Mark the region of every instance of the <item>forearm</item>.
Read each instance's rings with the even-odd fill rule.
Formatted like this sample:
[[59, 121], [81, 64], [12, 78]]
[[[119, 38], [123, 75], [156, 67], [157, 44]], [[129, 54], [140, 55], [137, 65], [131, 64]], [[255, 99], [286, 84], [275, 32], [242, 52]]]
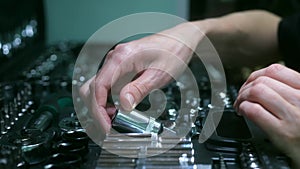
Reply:
[[258, 64], [265, 64], [277, 61], [279, 60], [278, 46], [277, 41], [277, 30], [279, 22], [281, 18], [275, 15], [265, 11], [254, 10], [252, 11], [248, 11], [233, 13], [222, 17], [209, 19], [193, 22], [191, 22], [204, 31], [204, 32], [210, 39], [217, 50], [221, 58], [224, 63], [228, 63], [228, 61], [237, 60], [235, 63], [249, 66], [254, 66]]

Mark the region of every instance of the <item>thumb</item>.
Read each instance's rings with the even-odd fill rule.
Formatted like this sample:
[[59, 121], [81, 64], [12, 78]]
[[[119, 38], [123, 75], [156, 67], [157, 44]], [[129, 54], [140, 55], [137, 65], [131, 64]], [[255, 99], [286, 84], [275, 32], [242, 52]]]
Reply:
[[157, 89], [163, 86], [168, 83], [171, 79], [171, 77], [167, 73], [160, 70], [152, 69], [148, 69], [142, 73], [139, 77], [122, 88], [121, 92], [120, 93], [120, 101], [121, 105], [124, 110], [129, 111], [133, 109], [137, 106], [137, 104], [143, 100], [143, 98], [147, 96], [152, 90]]

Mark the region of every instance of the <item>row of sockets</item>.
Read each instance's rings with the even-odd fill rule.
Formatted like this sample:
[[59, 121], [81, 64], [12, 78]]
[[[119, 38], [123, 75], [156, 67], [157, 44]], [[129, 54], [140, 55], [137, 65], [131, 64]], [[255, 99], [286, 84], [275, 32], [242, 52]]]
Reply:
[[162, 138], [154, 136], [150, 134], [141, 134], [135, 133], [130, 135], [124, 134], [111, 134], [107, 136], [103, 143], [101, 154], [97, 162], [97, 169], [110, 168], [155, 168], [159, 167], [172, 168], [176, 168], [183, 167], [188, 168], [194, 166], [194, 153], [193, 144], [190, 139], [186, 138]]
[[34, 102], [32, 94], [32, 89], [31, 84], [27, 83], [3, 83], [1, 84], [0, 85], [0, 97], [1, 95], [0, 102], [1, 106], [0, 111], [1, 111], [0, 118], [0, 131], [1, 135], [6, 134], [17, 122], [24, 114], [30, 113], [34, 113], [35, 109], [34, 108]]

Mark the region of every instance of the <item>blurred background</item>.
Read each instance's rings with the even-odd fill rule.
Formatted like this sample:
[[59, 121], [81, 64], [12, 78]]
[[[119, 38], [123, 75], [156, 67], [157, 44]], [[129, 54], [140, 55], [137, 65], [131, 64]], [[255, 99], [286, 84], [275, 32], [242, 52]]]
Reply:
[[45, 33], [46, 43], [49, 44], [64, 40], [71, 40], [83, 42], [102, 26], [120, 17], [139, 12], [162, 12], [172, 14], [189, 20], [193, 20], [222, 15], [230, 12], [249, 9], [265, 9], [276, 13], [283, 16], [300, 9], [299, 0], [162, 0], [128, 0], [124, 1], [120, 0], [89, 0], [85, 1], [79, 0], [55, 0], [31, 1], [20, 2], [15, 0], [9, 1], [1, 0], [1, 17], [0, 30], [6, 27], [10, 28], [4, 20], [15, 20], [22, 16], [22, 9], [27, 8], [31, 8], [37, 6], [32, 3], [40, 3], [39, 8], [45, 8], [42, 11], [45, 23]]
[[189, 13], [189, 1], [181, 0], [163, 0], [165, 1], [157, 0], [128, 0], [124, 1], [120, 0], [90, 0], [86, 1], [78, 0], [45, 0], [45, 7], [46, 31], [47, 43], [54, 43], [61, 40], [65, 40], [86, 41], [93, 33], [104, 25], [114, 20], [127, 15], [142, 12], [163, 12], [179, 16], [188, 19]]
[[102, 26], [120, 17], [139, 12], [162, 12], [176, 15], [188, 20], [193, 20], [222, 15], [234, 11], [250, 9], [265, 9], [276, 13], [283, 16], [294, 12], [295, 11], [300, 9], [300, 3], [296, 0], [162, 0], [128, 0], [124, 1], [120, 0], [89, 0], [85, 1], [79, 0], [44, 0], [45, 7], [46, 33], [46, 37], [47, 43], [54, 43], [61, 40], [67, 40], [84, 41]]
[[44, 0], [45, 7], [46, 33], [46, 43], [54, 43], [61, 40], [67, 40], [84, 41], [102, 26], [120, 17], [139, 12], [162, 12], [172, 14], [190, 20], [202, 19], [207, 17], [211, 17], [225, 14], [230, 12], [249, 9], [266, 9], [281, 15], [287, 15], [300, 8], [299, 1], [295, 0], [163, 0], [165, 1], [157, 0], [128, 0], [124, 1], [118, 0], [90, 0], [86, 1], [78, 0]]

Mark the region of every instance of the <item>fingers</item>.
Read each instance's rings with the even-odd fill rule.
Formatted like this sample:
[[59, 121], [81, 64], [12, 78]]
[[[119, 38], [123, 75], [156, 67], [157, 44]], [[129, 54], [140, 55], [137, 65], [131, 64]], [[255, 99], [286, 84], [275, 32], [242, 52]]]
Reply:
[[[120, 98], [121, 106], [126, 110], [131, 110], [152, 90], [160, 87], [166, 84], [172, 77], [162, 71], [153, 70], [153, 68], [164, 70], [174, 77], [183, 71], [186, 66], [185, 64], [191, 55], [191, 50], [184, 45], [174, 39], [163, 36], [153, 35], [152, 38], [138, 40], [116, 46], [114, 50], [108, 53], [104, 64], [96, 76], [96, 99], [99, 105], [103, 107], [106, 105], [109, 91], [112, 95], [116, 95], [120, 94]], [[131, 80], [136, 76], [132, 76], [132, 73], [136, 75], [140, 73], [137, 79], [133, 81]]]
[[282, 65], [278, 64], [273, 64], [268, 67], [263, 69], [261, 69], [252, 73], [247, 80], [243, 86], [244, 86], [258, 78], [258, 77], [265, 76], [269, 77], [286, 84], [296, 89], [300, 89], [300, 74], [297, 72]]
[[93, 77], [83, 84], [80, 88], [79, 92], [80, 96], [86, 105], [87, 105], [87, 101], [90, 94], [90, 90], [89, 87], [92, 81], [95, 80], [95, 76], [93, 76]]
[[290, 115], [289, 111], [292, 105], [299, 105], [299, 91], [296, 89], [300, 87], [300, 83], [293, 79], [299, 79], [300, 74], [290, 69], [278, 64], [275, 64], [265, 68], [257, 71], [251, 74], [245, 83], [241, 88], [239, 92], [239, 95], [234, 105], [237, 109], [237, 111], [240, 111], [240, 104], [244, 101], [248, 101], [260, 104], [264, 108], [271, 113], [276, 117], [280, 119], [288, 118]]
[[165, 72], [161, 70], [155, 69], [148, 69], [142, 73], [138, 78], [125, 86], [121, 91], [120, 96], [120, 100], [122, 107], [123, 108], [128, 111], [132, 110], [145, 96], [153, 90], [161, 87], [166, 84], [171, 80], [171, 76], [170, 76]]
[[265, 131], [267, 133], [272, 133], [277, 132], [272, 130], [277, 130], [280, 125], [280, 121], [275, 117], [268, 111], [263, 107], [260, 104], [252, 102], [245, 100], [247, 101], [243, 101], [239, 106], [240, 113], [241, 113], [246, 117], [252, 121]]
[[252, 73], [246, 82], [241, 88], [234, 106], [242, 114], [254, 122], [268, 134], [275, 145], [295, 161], [298, 161], [299, 157], [299, 149], [298, 151], [300, 137], [299, 133], [300, 105], [300, 74], [288, 68], [281, 65], [276, 64]]
[[239, 94], [236, 101], [234, 106], [236, 106], [237, 110], [240, 111], [240, 106], [242, 102], [247, 101], [260, 104], [264, 109], [270, 112], [276, 117], [280, 119], [283, 119], [287, 117], [288, 113], [289, 113], [287, 108], [291, 106], [290, 105], [283, 97], [270, 87], [262, 83], [259, 83], [255, 85], [242, 90]]
[[300, 99], [299, 101], [300, 95], [300, 91], [289, 86], [288, 85], [276, 80], [266, 76], [261, 76], [257, 78], [249, 83], [245, 85], [240, 89], [239, 93], [243, 93], [246, 90], [250, 90], [248, 89], [253, 88], [256, 86], [260, 84], [263, 84], [268, 87], [272, 89], [278, 93], [282, 98], [288, 102], [293, 105], [300, 105]]
[[[96, 78], [96, 97], [98, 102], [100, 106], [104, 106], [107, 101], [107, 92], [111, 89], [112, 94], [116, 93], [118, 94], [120, 93], [120, 100], [122, 108], [126, 110], [131, 110], [152, 90], [160, 87], [166, 84], [171, 78], [171, 76], [164, 72], [170, 72], [175, 75], [177, 71], [183, 69], [185, 66], [176, 67], [176, 71], [172, 70], [169, 65], [182, 65], [183, 61], [175, 58], [169, 51], [156, 49], [154, 48], [140, 50], [136, 49], [135, 52], [132, 52], [130, 45], [125, 46], [117, 46], [115, 50], [107, 55], [107, 59], [105, 63], [98, 74]], [[133, 81], [131, 80], [139, 74], [138, 78]], [[119, 92], [120, 88], [121, 92]]]
[[[104, 64], [98, 73], [96, 77], [96, 98], [100, 106], [105, 106], [107, 101], [108, 93], [115, 82], [118, 78], [126, 73], [131, 71], [134, 68], [129, 66], [131, 65], [125, 66], [123, 62], [123, 61], [125, 57], [129, 57], [125, 55], [128, 55], [130, 52], [126, 49], [118, 49], [121, 48], [117, 46], [115, 50], [108, 53]], [[122, 66], [122, 68], [119, 67]]]
[[97, 102], [97, 100], [95, 96], [95, 80], [92, 80], [89, 86], [90, 92], [89, 100], [90, 102], [89, 106], [89, 110], [92, 111], [93, 116], [99, 124], [103, 127], [104, 131], [109, 132], [110, 130], [111, 124], [111, 120], [108, 115], [106, 111], [104, 106], [100, 106]]
[[[111, 120], [106, 111], [105, 107], [103, 106], [99, 106], [99, 104], [97, 102], [95, 95], [95, 76], [94, 76], [85, 83], [80, 89], [80, 95], [82, 98], [85, 104], [88, 108], [91, 113], [92, 116], [98, 124], [98, 121], [103, 131], [92, 131], [94, 132], [98, 132], [98, 136], [101, 133], [106, 133], [110, 131], [111, 125]], [[111, 109], [109, 109], [110, 114], [111, 114], [113, 110]]]
[[106, 108], [107, 113], [111, 119], [115, 114], [116, 112], [116, 108], [114, 106], [110, 106]]

